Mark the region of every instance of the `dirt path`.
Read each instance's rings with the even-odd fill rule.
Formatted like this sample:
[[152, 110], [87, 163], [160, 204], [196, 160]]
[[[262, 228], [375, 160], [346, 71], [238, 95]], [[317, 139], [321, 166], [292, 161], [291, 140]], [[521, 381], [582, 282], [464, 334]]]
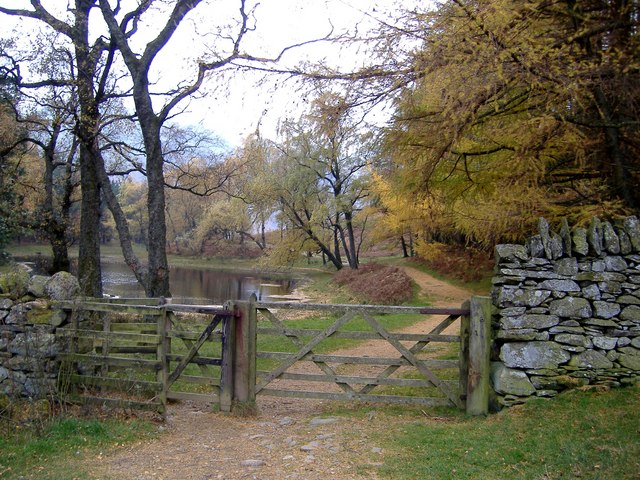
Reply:
[[[164, 432], [157, 440], [126, 447], [85, 459], [92, 478], [99, 479], [147, 480], [272, 479], [377, 479], [376, 470], [384, 464], [384, 452], [375, 442], [386, 429], [383, 405], [372, 407], [366, 417], [327, 417], [322, 414], [326, 402], [315, 400], [285, 399], [258, 396], [259, 416], [244, 418], [213, 412], [205, 405], [187, 402], [170, 406], [166, 421], [160, 428]], [[435, 306], [458, 306], [472, 294], [468, 291], [452, 286], [414, 268], [403, 267]], [[356, 347], [335, 352], [340, 355], [355, 355], [366, 353], [372, 356], [388, 354], [389, 345], [382, 346], [380, 342], [367, 342]], [[428, 318], [413, 326], [406, 331], [422, 332], [431, 330], [442, 318]]]
[[415, 268], [406, 267], [401, 267], [418, 285], [423, 293], [427, 295], [434, 307], [441, 307], [450, 306], [459, 307], [464, 301], [469, 299], [472, 294], [471, 291], [451, 285]]

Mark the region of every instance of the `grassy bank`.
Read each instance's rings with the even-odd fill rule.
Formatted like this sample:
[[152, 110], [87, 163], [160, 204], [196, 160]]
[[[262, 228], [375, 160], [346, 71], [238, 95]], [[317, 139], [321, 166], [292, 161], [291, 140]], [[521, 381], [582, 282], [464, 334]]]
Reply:
[[23, 479], [56, 480], [85, 479], [93, 478], [84, 466], [83, 459], [102, 455], [102, 450], [126, 448], [133, 442], [152, 438], [158, 430], [152, 423], [141, 421], [109, 420], [92, 420], [72, 418], [59, 418], [40, 425], [39, 428], [3, 425], [3, 430], [0, 434], [0, 479]]
[[640, 479], [640, 388], [636, 386], [601, 392], [574, 391], [565, 393], [553, 399], [535, 399], [523, 406], [510, 409], [486, 418], [471, 418], [460, 416], [417, 418], [411, 422], [386, 421], [388, 428], [375, 440], [385, 446], [384, 466], [375, 468], [377, 473], [385, 478], [402, 479], [575, 479]]

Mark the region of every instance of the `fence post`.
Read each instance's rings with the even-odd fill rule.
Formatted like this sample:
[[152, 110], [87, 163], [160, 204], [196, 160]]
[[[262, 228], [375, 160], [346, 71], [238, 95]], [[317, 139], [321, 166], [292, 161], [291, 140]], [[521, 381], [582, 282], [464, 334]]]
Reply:
[[466, 412], [470, 415], [486, 415], [488, 411], [490, 382], [490, 360], [491, 326], [492, 307], [491, 300], [487, 297], [472, 297], [470, 304], [469, 347], [468, 375]]
[[157, 352], [157, 360], [161, 366], [157, 373], [157, 380], [161, 385], [161, 391], [159, 395], [159, 399], [162, 405], [163, 413], [166, 409], [168, 389], [169, 361], [168, 357], [169, 351], [169, 339], [167, 335], [169, 324], [169, 314], [166, 307], [163, 307], [163, 313], [157, 319], [157, 333], [158, 337]]
[[[467, 396], [469, 365], [469, 341], [470, 319], [470, 314], [460, 316], [460, 342], [459, 365], [459, 378], [460, 398], [464, 405], [468, 397]], [[470, 309], [470, 301], [466, 300], [461, 307], [466, 310]]]
[[[235, 361], [234, 356], [236, 319], [234, 315], [230, 315], [223, 318], [222, 353], [221, 378], [220, 381], [220, 410], [224, 412], [230, 412], [232, 404], [234, 388], [234, 365]], [[233, 310], [236, 308], [229, 302], [224, 306]]]
[[255, 379], [256, 373], [255, 344], [256, 320], [256, 296], [252, 295], [249, 301], [236, 303], [235, 331], [233, 376], [234, 378], [234, 395], [233, 400], [238, 403], [245, 404], [253, 403], [255, 400]]

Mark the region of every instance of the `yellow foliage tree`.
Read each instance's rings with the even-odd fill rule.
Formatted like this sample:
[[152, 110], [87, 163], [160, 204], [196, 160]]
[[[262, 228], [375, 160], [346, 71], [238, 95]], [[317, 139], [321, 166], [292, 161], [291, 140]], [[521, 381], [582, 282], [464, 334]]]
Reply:
[[601, 0], [552, 2], [505, 0], [450, 0], [435, 11], [412, 19], [422, 26], [423, 44], [413, 57], [417, 80], [405, 89], [399, 101], [396, 118], [386, 134], [386, 155], [393, 160], [393, 167], [382, 171], [387, 185], [380, 194], [386, 209], [397, 213], [391, 222], [402, 222], [404, 213], [418, 216], [422, 239], [472, 242], [488, 247], [499, 241], [521, 239], [541, 214], [553, 220], [564, 215], [576, 222], [596, 214], [610, 217], [627, 212], [640, 206], [640, 173], [639, 112], [640, 96], [640, 50], [638, 2]]

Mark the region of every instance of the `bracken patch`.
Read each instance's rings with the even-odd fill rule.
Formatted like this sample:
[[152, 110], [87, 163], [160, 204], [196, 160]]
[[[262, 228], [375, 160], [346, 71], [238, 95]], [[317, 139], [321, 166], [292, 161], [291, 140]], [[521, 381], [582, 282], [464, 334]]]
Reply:
[[412, 282], [409, 276], [402, 270], [394, 266], [386, 266], [372, 263], [361, 266], [356, 270], [348, 269], [344, 269], [336, 273], [334, 279], [338, 284], [346, 287], [355, 294], [362, 297], [368, 302], [378, 304], [400, 304], [412, 299]]

